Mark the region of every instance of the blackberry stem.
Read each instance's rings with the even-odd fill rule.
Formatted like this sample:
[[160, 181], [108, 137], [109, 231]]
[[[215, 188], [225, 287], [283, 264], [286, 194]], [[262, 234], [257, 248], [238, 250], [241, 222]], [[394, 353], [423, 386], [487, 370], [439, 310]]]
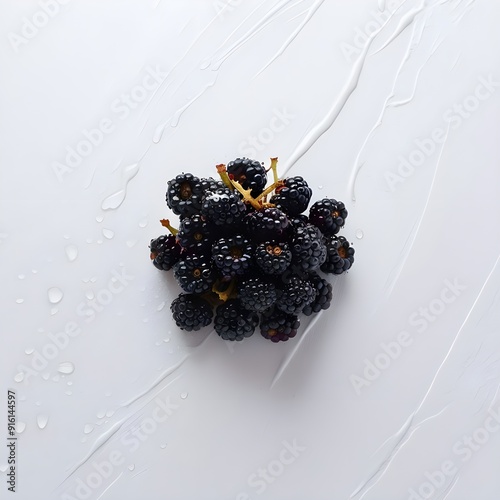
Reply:
[[220, 284], [219, 280], [214, 284], [212, 288], [212, 292], [216, 293], [221, 301], [225, 302], [230, 299], [233, 294], [234, 290], [235, 292], [236, 282], [237, 282], [235, 278], [233, 278], [226, 289], [224, 290], [219, 290], [218, 287]]
[[230, 181], [234, 187], [235, 188], [243, 195], [244, 200], [249, 202], [256, 210], [260, 210], [261, 206], [259, 202], [251, 196], [251, 189], [245, 190], [238, 181], [231, 180]]
[[278, 158], [277, 157], [269, 159], [271, 160], [271, 168], [273, 172], [273, 177], [275, 185], [279, 180], [278, 174], [277, 167]]
[[179, 231], [171, 225], [169, 220], [167, 219], [161, 219], [160, 222], [162, 226], [167, 228], [170, 232], [172, 235], [176, 236]]
[[232, 190], [234, 190], [234, 187], [231, 180], [228, 175], [227, 172], [225, 164], [220, 164], [216, 166], [216, 168], [218, 173], [225, 185]]
[[283, 186], [285, 181], [279, 180], [270, 185], [255, 199], [258, 201], [265, 197], [277, 188]]

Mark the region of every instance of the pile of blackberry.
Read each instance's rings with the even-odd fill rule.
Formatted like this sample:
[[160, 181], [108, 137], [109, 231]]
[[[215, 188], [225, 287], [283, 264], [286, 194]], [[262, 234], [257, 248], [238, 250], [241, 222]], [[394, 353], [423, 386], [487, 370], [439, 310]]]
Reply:
[[[347, 240], [338, 234], [345, 223], [348, 213], [343, 202], [327, 198], [314, 202], [305, 216], [313, 191], [301, 176], [278, 179], [277, 158], [271, 158], [271, 166], [267, 169], [258, 161], [239, 157], [226, 165], [217, 165], [218, 179], [197, 177], [190, 173], [181, 173], [167, 183], [166, 201], [169, 209], [180, 218], [177, 230], [167, 219], [160, 221], [169, 233], [150, 241], [150, 257], [156, 268], [171, 271], [183, 292], [171, 303], [171, 311], [178, 328], [187, 331], [196, 331], [213, 323], [216, 332], [224, 340], [239, 341], [251, 336], [258, 327], [262, 336], [276, 343], [295, 337], [299, 328], [301, 314], [308, 316], [329, 308], [332, 300], [332, 286], [324, 276], [328, 274], [339, 275], [350, 269], [354, 261], [354, 250]], [[268, 172], [274, 176], [268, 183]]]

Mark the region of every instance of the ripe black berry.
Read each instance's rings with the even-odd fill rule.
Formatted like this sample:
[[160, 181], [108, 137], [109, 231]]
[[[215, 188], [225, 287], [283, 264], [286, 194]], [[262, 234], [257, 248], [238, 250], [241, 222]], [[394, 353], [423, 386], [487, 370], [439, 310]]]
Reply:
[[276, 343], [280, 341], [286, 341], [290, 338], [294, 338], [300, 325], [300, 321], [297, 315], [287, 314], [279, 310], [275, 310], [268, 315], [263, 315], [261, 319], [260, 328], [261, 334], [264, 338], [269, 339], [273, 342]]
[[307, 225], [302, 227], [298, 227], [292, 240], [291, 246], [293, 258], [292, 261], [294, 266], [304, 271], [309, 272], [317, 270], [325, 262], [327, 250], [323, 241], [323, 237], [319, 229], [311, 225]]
[[209, 252], [213, 243], [212, 231], [209, 225], [201, 215], [197, 214], [182, 219], [177, 236], [177, 240], [184, 250], [188, 251], [190, 253], [202, 254], [206, 252]]
[[263, 192], [267, 182], [267, 175], [265, 169], [259, 161], [244, 158], [237, 158], [237, 159], [228, 163], [227, 168], [227, 172], [230, 178], [240, 183], [245, 190], [251, 189], [251, 196], [255, 198]]
[[286, 213], [291, 216], [299, 215], [306, 210], [310, 201], [312, 195], [312, 191], [308, 186], [307, 182], [299, 176], [284, 179], [283, 186], [276, 188], [276, 194], [271, 198], [270, 202], [274, 204]]
[[237, 299], [231, 299], [226, 302], [217, 308], [214, 323], [215, 330], [220, 337], [225, 340], [236, 341], [240, 341], [252, 335], [258, 323], [258, 316], [253, 312], [246, 310]]
[[343, 226], [347, 217], [348, 213], [343, 202], [332, 199], [325, 198], [316, 202], [310, 207], [309, 218], [310, 223], [318, 227], [325, 236], [331, 236], [338, 233]]
[[207, 326], [211, 323], [213, 315], [212, 309], [209, 303], [197, 295], [191, 294], [180, 294], [172, 303], [170, 308], [176, 324], [180, 329], [188, 331], [196, 331], [203, 327]]
[[240, 223], [243, 218], [246, 214], [246, 208], [238, 193], [230, 190], [229, 188], [220, 188], [210, 192], [204, 197], [201, 209], [201, 212], [208, 221], [217, 226], [225, 226], [234, 225]]
[[328, 281], [316, 274], [314, 274], [309, 276], [308, 281], [313, 285], [316, 295], [312, 303], [304, 307], [302, 311], [306, 316], [310, 316], [312, 314], [329, 308], [332, 300], [332, 285]]
[[252, 243], [246, 237], [239, 235], [231, 237], [219, 239], [212, 247], [212, 258], [224, 280], [238, 275], [243, 275], [252, 267], [253, 250]]
[[293, 274], [290, 278], [288, 283], [282, 285], [278, 294], [278, 299], [275, 306], [282, 311], [289, 314], [297, 314], [301, 312], [303, 308], [312, 303], [315, 298], [316, 293], [311, 283], [298, 277]]
[[282, 241], [287, 238], [289, 229], [289, 222], [287, 216], [280, 210], [276, 208], [264, 208], [264, 209], [252, 212], [245, 216], [244, 220], [246, 231], [250, 238], [255, 242], [272, 241]]
[[189, 255], [173, 267], [174, 275], [180, 287], [186, 292], [199, 294], [211, 290], [212, 285], [215, 281], [216, 275], [211, 263], [205, 256]]
[[255, 261], [258, 266], [265, 274], [280, 275], [289, 267], [292, 260], [292, 255], [288, 243], [275, 243], [267, 241], [258, 245], [255, 252]]
[[178, 174], [175, 179], [168, 181], [167, 186], [166, 201], [169, 208], [177, 215], [184, 217], [190, 216], [200, 212], [202, 198], [206, 191], [207, 186], [197, 177], [189, 173]]
[[161, 270], [169, 270], [179, 261], [181, 252], [181, 247], [177, 244], [175, 236], [171, 235], [164, 235], [150, 241], [150, 257], [155, 267]]
[[342, 236], [333, 236], [327, 240], [327, 257], [325, 263], [321, 266], [321, 270], [326, 273], [335, 274], [341, 274], [350, 269], [354, 261], [354, 256], [355, 250], [350, 245], [348, 241]]
[[272, 281], [258, 276], [245, 278], [239, 282], [238, 289], [238, 297], [243, 307], [251, 311], [261, 312], [266, 310], [273, 306], [277, 299], [277, 292], [276, 287]]

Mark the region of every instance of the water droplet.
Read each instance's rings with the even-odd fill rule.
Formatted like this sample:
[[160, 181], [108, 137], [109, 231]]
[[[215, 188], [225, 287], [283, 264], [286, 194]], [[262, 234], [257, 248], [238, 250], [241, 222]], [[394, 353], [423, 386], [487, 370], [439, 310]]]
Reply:
[[34, 348], [30, 347], [25, 349], [25, 354], [29, 355], [33, 353], [34, 352]]
[[78, 248], [74, 245], [67, 245], [65, 248], [66, 255], [69, 261], [71, 262], [75, 261], [78, 255]]
[[21, 304], [25, 301], [24, 300], [23, 298], [18, 298], [17, 300], [16, 298], [16, 303]]
[[37, 274], [39, 272], [35, 269], [33, 269], [32, 272], [33, 274]]
[[130, 464], [128, 467], [129, 470], [132, 471], [135, 469], [135, 465], [134, 464]]
[[361, 229], [357, 229], [355, 234], [357, 239], [362, 239], [364, 235], [363, 231]]
[[113, 416], [115, 412], [113, 411], [115, 410], [108, 410], [105, 415], [105, 416], [109, 418]]
[[96, 221], [99, 223], [103, 222], [104, 218], [103, 216], [96, 216]]
[[14, 376], [14, 381], [18, 383], [22, 382], [24, 379], [24, 373], [20, 372]]
[[90, 280], [91, 283], [95, 283], [97, 281], [97, 277], [91, 277]]
[[156, 346], [160, 346], [161, 344], [161, 342], [160, 341], [156, 341], [155, 344]]
[[101, 205], [102, 210], [106, 210], [115, 209], [119, 207], [124, 201], [126, 197], [128, 184], [135, 177], [139, 171], [140, 166], [138, 162], [127, 166], [123, 168], [121, 175], [121, 182], [123, 187], [114, 193], [104, 199]]
[[74, 364], [71, 362], [62, 362], [59, 364], [58, 371], [59, 373], [66, 374], [71, 374], [74, 372], [75, 368]]
[[166, 303], [164, 300], [162, 303], [157, 306], [157, 311], [159, 311], [163, 310], [164, 306], [165, 308]]
[[43, 414], [39, 414], [37, 417], [37, 424], [40, 429], [44, 429], [47, 426], [48, 420], [49, 419], [47, 415]]
[[71, 238], [72, 237], [68, 234], [64, 234], [66, 235], [63, 235], [63, 238], [67, 240]]
[[129, 240], [125, 243], [128, 245], [126, 246], [130, 248], [134, 247], [137, 244], [137, 240]]
[[148, 224], [148, 220], [146, 219], [144, 219], [139, 222], [139, 227], [143, 228], [147, 227]]
[[95, 299], [94, 298], [95, 296], [93, 291], [91, 290], [87, 290], [85, 293], [86, 298], [89, 300]]
[[87, 238], [85, 241], [85, 243], [89, 244], [88, 245], [92, 244], [93, 241], [95, 241], [91, 238]]
[[69, 396], [71, 396], [73, 394], [71, 390], [67, 390], [66, 392], [65, 390], [65, 394]]
[[84, 431], [83, 429], [84, 434], [89, 434], [94, 430], [94, 426], [90, 424], [86, 424], [84, 427]]
[[63, 297], [63, 291], [56, 287], [53, 287], [48, 290], [48, 294], [49, 302], [53, 304], [57, 304], [61, 301]]
[[102, 231], [103, 236], [108, 239], [112, 239], [113, 238], [115, 233], [111, 230], [106, 228], [103, 228]]
[[26, 427], [26, 423], [22, 422], [23, 421], [18, 421], [16, 424], [16, 432], [17, 434], [21, 434], [25, 429]]
[[99, 245], [103, 244], [103, 240], [99, 239], [98, 241], [97, 239], [97, 244]]
[[49, 380], [50, 376], [50, 374], [48, 373], [44, 373], [42, 376], [43, 379], [45, 380]]
[[104, 410], [100, 410], [97, 414], [97, 418], [100, 419], [104, 418], [104, 417], [106, 413], [106, 411]]
[[163, 339], [163, 342], [167, 343], [170, 342], [170, 338], [167, 338]]
[[36, 407], [37, 406], [41, 406], [41, 402], [40, 401], [36, 401], [38, 402], [35, 402]]
[[52, 316], [58, 313], [58, 311], [59, 311], [57, 307], [55, 307], [51, 309], [50, 313]]
[[73, 385], [73, 382], [71, 381], [67, 381], [67, 385], [69, 386]]
[[318, 188], [318, 189], [322, 190], [323, 189], [323, 185], [319, 185]]
[[18, 277], [19, 280], [23, 280], [25, 279], [25, 275], [23, 274], [19, 274]]
[[181, 398], [182, 399], [186, 399], [188, 397], [188, 393], [187, 392], [183, 392], [183, 394], [182, 392], [180, 396]]
[[165, 449], [167, 446], [167, 444], [165, 443], [161, 444], [160, 447], [161, 449]]

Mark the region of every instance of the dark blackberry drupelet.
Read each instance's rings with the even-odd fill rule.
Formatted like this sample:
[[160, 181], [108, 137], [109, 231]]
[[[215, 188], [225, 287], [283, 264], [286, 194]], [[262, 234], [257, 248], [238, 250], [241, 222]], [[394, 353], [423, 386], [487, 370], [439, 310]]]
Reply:
[[277, 292], [276, 287], [273, 282], [268, 279], [258, 276], [241, 279], [238, 286], [238, 297], [241, 303], [246, 309], [257, 312], [261, 312], [266, 310], [273, 306], [277, 299]]
[[237, 224], [241, 222], [246, 214], [246, 208], [238, 193], [227, 188], [219, 188], [214, 191], [210, 192], [204, 197], [201, 209], [201, 213], [208, 221], [217, 226], [229, 226]]
[[314, 301], [316, 294], [312, 284], [308, 281], [300, 278], [298, 276], [292, 275], [287, 282], [280, 287], [278, 294], [278, 299], [276, 303], [276, 307], [287, 314], [299, 314], [303, 308], [310, 304]]
[[278, 187], [269, 202], [274, 204], [288, 215], [293, 216], [299, 215], [306, 210], [310, 201], [312, 195], [312, 191], [308, 186], [307, 182], [299, 176], [284, 179], [282, 186]]
[[341, 274], [350, 269], [354, 261], [354, 256], [355, 250], [350, 245], [344, 236], [334, 236], [327, 239], [327, 259], [321, 267], [321, 270], [326, 273], [335, 274]]
[[327, 251], [323, 239], [324, 239], [319, 229], [312, 225], [308, 225], [297, 228], [291, 243], [291, 248], [293, 257], [292, 264], [296, 267], [304, 271], [309, 272], [317, 270], [325, 262]]
[[187, 217], [199, 213], [201, 208], [202, 197], [206, 194], [207, 188], [210, 182], [204, 182], [190, 173], [184, 173], [178, 175], [167, 183], [166, 201], [169, 208], [177, 215], [181, 217]]
[[344, 226], [348, 213], [343, 202], [332, 199], [325, 198], [316, 202], [310, 207], [309, 218], [310, 223], [318, 227], [325, 236], [331, 236], [338, 233], [340, 229]]
[[246, 231], [253, 242], [276, 241], [282, 241], [288, 238], [290, 227], [289, 221], [286, 215], [280, 210], [276, 208], [264, 208], [264, 209], [252, 212], [245, 216], [244, 221]]
[[231, 299], [226, 302], [217, 308], [214, 323], [215, 330], [220, 337], [225, 340], [236, 341], [252, 336], [259, 321], [257, 314], [247, 310], [243, 307], [239, 300], [235, 299]]
[[260, 325], [260, 332], [263, 337], [270, 340], [275, 343], [282, 341], [286, 341], [290, 338], [294, 338], [300, 325], [299, 317], [293, 314], [288, 314], [276, 309], [269, 314], [262, 315]]
[[176, 237], [172, 235], [164, 235], [150, 241], [150, 257], [154, 265], [158, 269], [168, 271], [179, 261], [181, 252], [181, 247], [176, 241]]
[[170, 309], [177, 326], [181, 329], [187, 331], [196, 331], [208, 325], [212, 322], [213, 313], [212, 308], [209, 303], [198, 295], [190, 294], [180, 294], [172, 303]]
[[187, 255], [184, 259], [176, 264], [173, 269], [174, 271], [174, 275], [180, 287], [186, 292], [199, 294], [210, 290], [216, 278], [216, 274], [209, 259], [206, 257], [194, 255]]
[[309, 275], [308, 281], [312, 284], [316, 294], [315, 298], [311, 304], [309, 304], [303, 308], [302, 312], [307, 316], [329, 308], [332, 300], [332, 285], [327, 280], [316, 274]]
[[255, 252], [255, 261], [258, 266], [265, 274], [280, 275], [289, 267], [292, 260], [292, 255], [288, 243], [281, 243], [265, 242], [258, 245]]
[[224, 280], [236, 276], [240, 276], [248, 272], [252, 265], [253, 253], [253, 247], [251, 241], [241, 235], [234, 236], [220, 239], [212, 246], [212, 258]]
[[213, 243], [213, 237], [211, 227], [206, 221], [203, 216], [197, 214], [183, 219], [180, 224], [179, 231], [176, 236], [179, 244], [189, 253], [194, 253], [199, 254], [210, 253], [211, 247]]
[[238, 158], [227, 164], [227, 172], [230, 178], [240, 183], [245, 190], [251, 189], [251, 196], [255, 198], [263, 192], [267, 182], [267, 177], [266, 170], [260, 162], [246, 158]]

